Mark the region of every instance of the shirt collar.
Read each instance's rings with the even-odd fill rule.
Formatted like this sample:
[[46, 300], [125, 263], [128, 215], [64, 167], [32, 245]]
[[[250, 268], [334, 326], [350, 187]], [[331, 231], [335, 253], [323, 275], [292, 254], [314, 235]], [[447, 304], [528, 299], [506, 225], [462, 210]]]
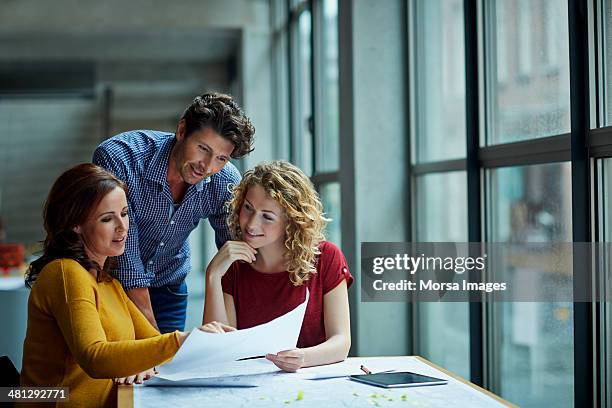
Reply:
[[195, 185], [198, 192], [200, 192], [203, 190], [204, 186], [204, 184], [208, 183], [211, 181], [211, 177], [210, 176], [202, 180]]
[[175, 138], [172, 133], [171, 136], [161, 142], [149, 164], [145, 176], [146, 178], [162, 185], [166, 182], [168, 165], [170, 153], [175, 142]]

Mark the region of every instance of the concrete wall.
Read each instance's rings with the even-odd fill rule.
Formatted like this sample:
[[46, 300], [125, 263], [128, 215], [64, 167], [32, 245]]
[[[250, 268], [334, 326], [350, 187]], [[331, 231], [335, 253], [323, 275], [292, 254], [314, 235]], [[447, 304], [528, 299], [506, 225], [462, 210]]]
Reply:
[[[403, 241], [407, 239], [409, 216], [406, 197], [408, 164], [407, 107], [404, 54], [406, 37], [405, 32], [405, 2], [398, 0], [386, 0], [380, 3], [367, 0], [340, 1], [340, 37], [341, 159], [343, 247], [354, 274], [357, 278], [351, 292], [351, 311], [354, 355], [404, 355], [410, 351], [410, 309], [407, 303], [362, 303], [360, 293], [360, 242]], [[385, 342], [379, 342], [383, 332]], [[385, 44], [397, 45], [386, 48]]]

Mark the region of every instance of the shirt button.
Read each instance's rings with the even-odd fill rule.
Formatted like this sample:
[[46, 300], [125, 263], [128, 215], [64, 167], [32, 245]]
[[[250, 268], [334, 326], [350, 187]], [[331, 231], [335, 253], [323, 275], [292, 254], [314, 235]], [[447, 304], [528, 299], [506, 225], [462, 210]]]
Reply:
[[153, 261], [151, 260], [147, 262], [149, 263], [147, 264], [152, 265], [153, 263]]
[[165, 245], [164, 242], [160, 242], [160, 244], [159, 245], [163, 247]]
[[173, 221], [172, 219], [170, 222], [170, 225], [174, 225], [175, 223], [174, 219]]

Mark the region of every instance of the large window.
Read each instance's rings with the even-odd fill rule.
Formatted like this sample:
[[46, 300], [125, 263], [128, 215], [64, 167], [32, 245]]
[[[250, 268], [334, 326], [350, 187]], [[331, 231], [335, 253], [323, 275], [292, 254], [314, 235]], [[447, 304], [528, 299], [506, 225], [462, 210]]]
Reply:
[[[410, 140], [409, 198], [411, 205], [411, 241], [466, 241], [490, 243], [542, 243], [610, 241], [612, 133], [610, 106], [612, 6], [605, 0], [409, 0], [407, 21], [409, 113], [406, 138]], [[576, 302], [511, 302], [490, 304], [417, 304], [410, 333], [415, 342], [415, 352], [467, 377], [519, 405], [529, 407], [610, 405], [612, 311], [609, 303], [586, 305]], [[349, 18], [354, 35], [364, 21], [338, 13], [338, 0], [288, 1], [291, 60], [291, 160], [307, 170], [321, 194], [328, 215], [335, 219], [328, 229], [328, 238], [340, 242], [340, 213], [350, 226], [356, 202], [346, 212], [347, 188], [342, 183], [340, 163], [349, 155], [339, 141], [339, 73], [338, 22]], [[572, 268], [543, 275], [535, 284], [572, 294], [579, 273], [588, 273], [587, 260], [573, 259]], [[507, 262], [495, 265], [517, 276], [534, 266], [526, 256], [518, 263]], [[603, 268], [594, 269], [594, 283], [610, 291], [608, 259]], [[342, 46], [359, 47], [368, 42], [363, 35], [358, 42]], [[345, 2], [349, 10], [355, 11], [355, 4]]]
[[[554, 243], [610, 240], [610, 178], [612, 150], [612, 128], [600, 127], [610, 124], [610, 72], [612, 17], [610, 1], [546, 0], [436, 1], [410, 0], [410, 85], [412, 158], [413, 240], [428, 241], [444, 240], [501, 243]], [[612, 318], [609, 303], [549, 302], [505, 302], [447, 306], [443, 304], [418, 304], [416, 326], [417, 352], [470, 378], [512, 402], [527, 407], [611, 405], [610, 388]], [[543, 272], [532, 285], [571, 295], [579, 273], [589, 274], [589, 259], [572, 259], [573, 267]], [[544, 265], [526, 257], [494, 264], [509, 276], [523, 275]], [[595, 269], [596, 287], [610, 290], [609, 259], [602, 269]], [[450, 357], [450, 349], [467, 357], [461, 361]], [[452, 346], [443, 342], [451, 332], [456, 340]]]

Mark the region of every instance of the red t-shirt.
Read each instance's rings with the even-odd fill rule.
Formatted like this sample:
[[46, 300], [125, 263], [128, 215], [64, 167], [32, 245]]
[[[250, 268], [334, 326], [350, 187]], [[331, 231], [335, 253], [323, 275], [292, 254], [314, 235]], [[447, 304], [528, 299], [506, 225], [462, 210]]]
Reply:
[[273, 273], [264, 273], [256, 271], [248, 263], [234, 262], [222, 279], [222, 287], [224, 292], [233, 296], [236, 313], [237, 329], [244, 329], [266, 323], [291, 311], [305, 300], [306, 288], [308, 288], [310, 295], [297, 345], [300, 348], [315, 346], [322, 343], [326, 340], [323, 310], [323, 296], [346, 279], [347, 287], [351, 285], [353, 278], [349, 271], [343, 254], [337, 246], [329, 242], [323, 241], [319, 247], [321, 253], [318, 258], [316, 265], [317, 273], [311, 274], [309, 280], [300, 286], [293, 286], [287, 272]]

